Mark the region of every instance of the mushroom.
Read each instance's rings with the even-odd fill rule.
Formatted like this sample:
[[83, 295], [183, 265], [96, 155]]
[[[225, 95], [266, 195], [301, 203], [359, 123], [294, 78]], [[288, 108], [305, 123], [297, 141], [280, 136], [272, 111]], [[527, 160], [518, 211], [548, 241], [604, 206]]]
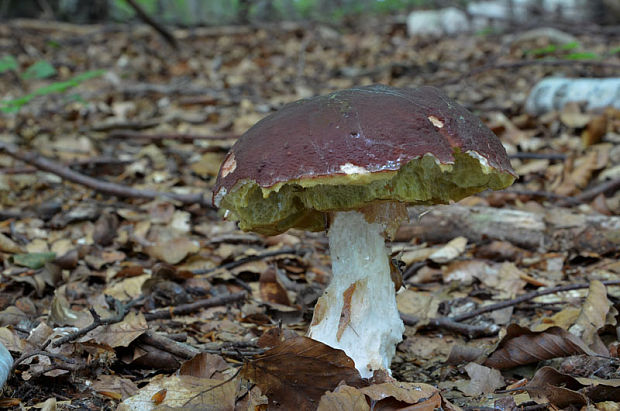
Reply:
[[213, 203], [225, 211], [227, 217], [238, 221], [240, 228], [272, 236], [292, 228], [315, 231], [328, 230], [333, 275], [330, 283], [316, 305], [308, 336], [345, 352], [352, 359], [363, 377], [370, 377], [376, 369], [388, 371], [397, 343], [401, 341], [404, 328], [398, 312], [385, 238], [391, 236], [407, 216], [406, 205], [449, 203], [486, 189], [502, 189], [513, 183], [515, 176], [505, 151], [499, 140], [479, 119], [436, 88], [400, 89], [379, 85], [348, 89], [291, 103], [255, 124], [235, 143], [223, 162], [214, 188]]

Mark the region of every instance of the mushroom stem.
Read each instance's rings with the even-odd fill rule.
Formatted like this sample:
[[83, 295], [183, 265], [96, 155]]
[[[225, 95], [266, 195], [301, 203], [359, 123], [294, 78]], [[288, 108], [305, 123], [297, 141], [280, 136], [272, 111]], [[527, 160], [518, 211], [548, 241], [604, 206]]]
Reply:
[[[335, 212], [328, 234], [332, 265], [333, 277], [323, 296], [318, 300], [308, 335], [312, 338], [335, 348], [342, 349], [354, 362], [362, 377], [370, 378], [375, 370], [382, 369], [388, 371], [397, 343], [401, 341], [404, 328], [397, 309], [394, 288], [394, 284], [391, 279], [388, 252], [385, 245], [384, 233], [387, 228], [383, 218], [371, 218], [372, 223], [368, 221], [369, 214], [356, 211]], [[384, 210], [400, 210], [393, 204], [387, 203]]]

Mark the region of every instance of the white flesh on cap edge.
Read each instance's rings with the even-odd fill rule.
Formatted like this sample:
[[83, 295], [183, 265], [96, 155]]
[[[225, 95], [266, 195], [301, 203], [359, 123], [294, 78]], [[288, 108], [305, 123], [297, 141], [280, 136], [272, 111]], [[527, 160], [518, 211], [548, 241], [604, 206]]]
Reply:
[[355, 211], [335, 212], [328, 234], [333, 276], [331, 282], [317, 303], [308, 336], [335, 348], [342, 349], [354, 362], [362, 377], [367, 378], [372, 377], [374, 370], [384, 369], [388, 372], [391, 360], [395, 353], [396, 344], [402, 340], [404, 326], [397, 309], [394, 284], [390, 275], [390, 264], [384, 237], [385, 228], [383, 224], [368, 222], [362, 213]]

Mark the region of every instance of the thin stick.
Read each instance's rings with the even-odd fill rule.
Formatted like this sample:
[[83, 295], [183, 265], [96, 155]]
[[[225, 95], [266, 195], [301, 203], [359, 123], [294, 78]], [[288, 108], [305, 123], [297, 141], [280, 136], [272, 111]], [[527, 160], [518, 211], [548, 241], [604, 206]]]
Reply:
[[[510, 300], [503, 301], [493, 304], [487, 305], [473, 311], [452, 317], [447, 317], [454, 321], [458, 322], [473, 318], [485, 313], [502, 309], [507, 307], [514, 306], [541, 296], [579, 289], [589, 288], [590, 284], [588, 283], [581, 283], [577, 284], [571, 284], [553, 287], [548, 289], [536, 290]], [[601, 282], [606, 286], [620, 285], [620, 280], [611, 280], [607, 281]]]
[[161, 334], [150, 331], [146, 331], [139, 339], [146, 344], [150, 345], [174, 355], [187, 360], [192, 358], [196, 355], [200, 353], [200, 351], [192, 346], [175, 341]]
[[53, 161], [33, 152], [21, 151], [14, 145], [0, 142], [0, 151], [4, 151], [11, 156], [37, 168], [54, 174], [68, 181], [82, 185], [102, 193], [119, 197], [130, 198], [141, 198], [148, 199], [165, 198], [185, 204], [198, 204], [204, 207], [211, 208], [211, 203], [204, 194], [181, 194], [144, 189], [137, 189], [130, 187], [93, 178], [77, 172], [65, 166]]
[[541, 159], [558, 160], [563, 161], [568, 157], [564, 154], [560, 153], [544, 153], [522, 152], [518, 152], [510, 155], [509, 154], [509, 158], [514, 159]]
[[175, 49], [179, 47], [176, 39], [172, 33], [154, 19], [134, 0], [125, 0], [134, 10], [139, 17], [146, 23], [152, 27], [163, 37], [165, 41]]
[[242, 291], [236, 293], [228, 294], [206, 299], [200, 300], [193, 303], [179, 305], [173, 308], [168, 307], [157, 311], [144, 314], [145, 319], [148, 321], [159, 319], [171, 319], [173, 316], [184, 315], [201, 310], [199, 309], [223, 305], [242, 300], [247, 296], [246, 292]]
[[578, 195], [573, 198], [573, 200], [581, 202], [586, 202], [592, 199], [600, 194], [607, 192], [616, 191], [620, 188], [620, 178], [618, 178], [601, 184], [584, 191]]
[[[123, 304], [117, 300], [115, 302], [115, 308], [116, 314], [103, 320], [96, 311], [91, 307], [89, 311], [93, 317], [93, 322], [87, 326], [58, 339], [51, 343], [52, 347], [57, 347], [65, 343], [73, 341], [85, 335], [89, 332], [102, 325], [111, 325], [123, 321], [133, 303]], [[48, 343], [44, 344], [43, 349], [49, 344], [49, 340]]]
[[237, 267], [247, 263], [271, 257], [284, 254], [300, 254], [302, 250], [295, 249], [289, 248], [285, 248], [279, 250], [266, 252], [261, 254], [247, 256], [231, 262], [212, 268], [206, 269], [192, 270], [193, 274], [202, 275], [206, 275], [221, 269], [225, 269], [229, 270]]
[[[499, 331], [500, 327], [496, 325], [485, 326], [466, 324], [462, 324], [449, 318], [443, 317], [436, 317], [428, 320], [428, 323], [424, 325], [430, 327], [448, 330], [472, 338], [477, 338], [496, 335]], [[400, 316], [405, 325], [412, 326], [417, 325], [420, 321], [420, 319], [411, 315], [400, 313]]]
[[170, 139], [173, 140], [189, 141], [198, 140], [220, 140], [237, 139], [239, 135], [202, 135], [179, 133], [170, 133], [148, 134], [138, 132], [131, 130], [118, 130], [110, 133], [108, 138], [124, 138], [148, 140], [154, 141]]

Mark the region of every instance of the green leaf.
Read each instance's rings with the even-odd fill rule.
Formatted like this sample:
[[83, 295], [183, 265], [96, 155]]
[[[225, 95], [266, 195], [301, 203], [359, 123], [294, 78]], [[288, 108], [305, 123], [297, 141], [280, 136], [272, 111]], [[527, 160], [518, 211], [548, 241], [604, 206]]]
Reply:
[[14, 264], [22, 266], [33, 269], [37, 269], [42, 267], [48, 262], [52, 260], [56, 257], [56, 254], [52, 252], [43, 252], [39, 253], [35, 253], [17, 254], [11, 257]]
[[50, 77], [56, 74], [56, 69], [47, 61], [42, 60], [36, 62], [27, 68], [23, 74], [22, 73], [22, 78], [27, 80], [30, 79], [41, 79]]
[[0, 112], [5, 113], [13, 113], [18, 111], [24, 105], [31, 101], [33, 98], [54, 93], [63, 92], [78, 85], [84, 81], [100, 76], [105, 73], [105, 70], [92, 70], [80, 74], [66, 81], [57, 82], [41, 87], [30, 93], [15, 99], [0, 101]]
[[580, 53], [573, 53], [567, 54], [567, 55], [563, 57], [570, 60], [595, 60], [601, 58], [598, 54], [590, 52], [582, 52]]
[[11, 55], [6, 55], [0, 59], [0, 74], [11, 70], [17, 70], [18, 68], [18, 63], [16, 59]]

